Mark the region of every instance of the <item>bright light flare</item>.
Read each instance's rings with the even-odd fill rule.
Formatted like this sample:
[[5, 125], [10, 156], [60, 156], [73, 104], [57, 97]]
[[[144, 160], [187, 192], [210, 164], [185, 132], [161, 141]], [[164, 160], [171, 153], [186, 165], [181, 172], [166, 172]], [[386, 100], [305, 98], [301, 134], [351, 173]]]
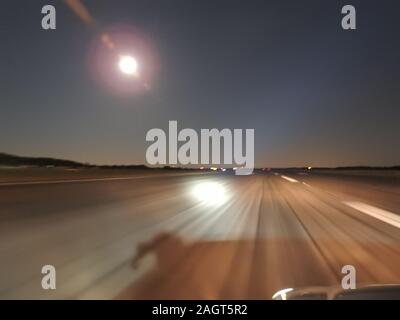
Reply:
[[131, 56], [121, 56], [119, 60], [119, 68], [124, 74], [131, 75], [138, 75], [138, 65], [136, 59]]
[[227, 202], [228, 198], [228, 194], [226, 188], [222, 184], [214, 182], [203, 182], [194, 186], [192, 190], [192, 194], [196, 199], [204, 204], [214, 206], [218, 206], [222, 205]]
[[83, 3], [79, 0], [63, 0], [66, 4], [86, 25], [94, 27], [96, 23], [94, 18], [93, 18], [88, 10]]
[[102, 29], [93, 40], [90, 46], [87, 58], [87, 62], [93, 74], [94, 80], [113, 93], [120, 95], [135, 95], [149, 92], [152, 88], [155, 77], [159, 70], [159, 58], [158, 53], [152, 42], [143, 34], [138, 30], [126, 25], [115, 25]]

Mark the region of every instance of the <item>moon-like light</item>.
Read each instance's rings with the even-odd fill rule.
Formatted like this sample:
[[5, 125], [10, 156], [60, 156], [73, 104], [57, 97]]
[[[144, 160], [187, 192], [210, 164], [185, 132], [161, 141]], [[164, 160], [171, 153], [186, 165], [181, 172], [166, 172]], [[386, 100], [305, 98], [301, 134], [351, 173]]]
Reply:
[[121, 56], [119, 62], [119, 68], [122, 73], [129, 75], [137, 75], [138, 67], [138, 66], [137, 62], [135, 58], [131, 56]]

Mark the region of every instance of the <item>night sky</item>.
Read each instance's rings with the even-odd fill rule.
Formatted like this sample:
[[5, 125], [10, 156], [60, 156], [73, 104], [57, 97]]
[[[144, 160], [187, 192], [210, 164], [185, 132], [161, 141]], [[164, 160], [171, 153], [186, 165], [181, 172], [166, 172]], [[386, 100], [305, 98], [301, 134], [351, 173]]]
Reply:
[[[0, 18], [1, 53], [0, 66], [1, 113], [0, 122], [0, 152], [31, 156], [48, 156], [101, 164], [137, 164], [145, 162], [146, 132], [153, 128], [167, 128], [169, 120], [177, 120], [180, 128], [255, 128], [256, 166], [293, 166], [398, 165], [400, 160], [400, 1], [331, 1], [179, 0], [89, 0], [84, 2], [97, 23], [96, 27], [87, 27], [62, 1], [2, 0]], [[117, 25], [130, 26], [151, 44], [158, 67], [151, 80], [150, 89], [136, 94], [121, 93], [100, 83], [90, 66], [93, 43], [102, 31]], [[341, 27], [341, 6], [351, 4], [357, 8], [357, 31], [344, 31]], [[57, 10], [57, 30], [45, 31], [41, 28], [41, 7], [46, 4], [54, 4]]]

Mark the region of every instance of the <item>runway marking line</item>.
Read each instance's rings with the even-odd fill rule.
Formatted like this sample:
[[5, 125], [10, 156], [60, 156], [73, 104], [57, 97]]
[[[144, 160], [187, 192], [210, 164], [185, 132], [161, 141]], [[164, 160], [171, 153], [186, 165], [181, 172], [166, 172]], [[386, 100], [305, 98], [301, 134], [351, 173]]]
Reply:
[[398, 228], [400, 228], [400, 215], [394, 213], [386, 210], [382, 209], [360, 202], [356, 202], [344, 201], [343, 203], [352, 208], [371, 216], [382, 221]]
[[293, 183], [298, 183], [299, 181], [289, 177], [282, 175], [281, 176], [282, 178]]
[[171, 177], [191, 175], [192, 174], [172, 174], [170, 175], [155, 175], [135, 176], [119, 177], [97, 178], [84, 178], [80, 179], [58, 180], [50, 180], [32, 181], [10, 182], [4, 182], [0, 183], [0, 187], [15, 186], [33, 185], [52, 184], [76, 183], [83, 182], [90, 182], [109, 181], [130, 180], [141, 179], [152, 178]]

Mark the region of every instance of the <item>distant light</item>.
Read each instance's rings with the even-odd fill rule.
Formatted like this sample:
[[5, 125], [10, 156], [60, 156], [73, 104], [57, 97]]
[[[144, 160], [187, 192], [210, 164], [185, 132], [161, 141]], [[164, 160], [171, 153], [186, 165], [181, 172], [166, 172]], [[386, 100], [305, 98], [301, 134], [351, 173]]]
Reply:
[[222, 184], [214, 182], [203, 182], [194, 186], [192, 190], [192, 195], [199, 201], [206, 205], [219, 206], [227, 202], [228, 198], [227, 191], [225, 187]]
[[224, 172], [227, 170], [225, 168], [221, 168], [221, 171]]
[[311, 170], [313, 168], [309, 166], [308, 169], [309, 170]]
[[288, 288], [280, 290], [279, 291], [275, 293], [272, 297], [272, 299], [276, 299], [276, 298], [280, 297], [281, 300], [287, 300], [287, 298], [286, 294], [289, 292], [293, 291], [293, 288]]
[[217, 171], [219, 169], [215, 167], [211, 167], [210, 169], [214, 171]]
[[131, 56], [121, 56], [119, 62], [119, 69], [124, 73], [128, 75], [137, 75], [138, 67], [138, 65], [136, 59]]

